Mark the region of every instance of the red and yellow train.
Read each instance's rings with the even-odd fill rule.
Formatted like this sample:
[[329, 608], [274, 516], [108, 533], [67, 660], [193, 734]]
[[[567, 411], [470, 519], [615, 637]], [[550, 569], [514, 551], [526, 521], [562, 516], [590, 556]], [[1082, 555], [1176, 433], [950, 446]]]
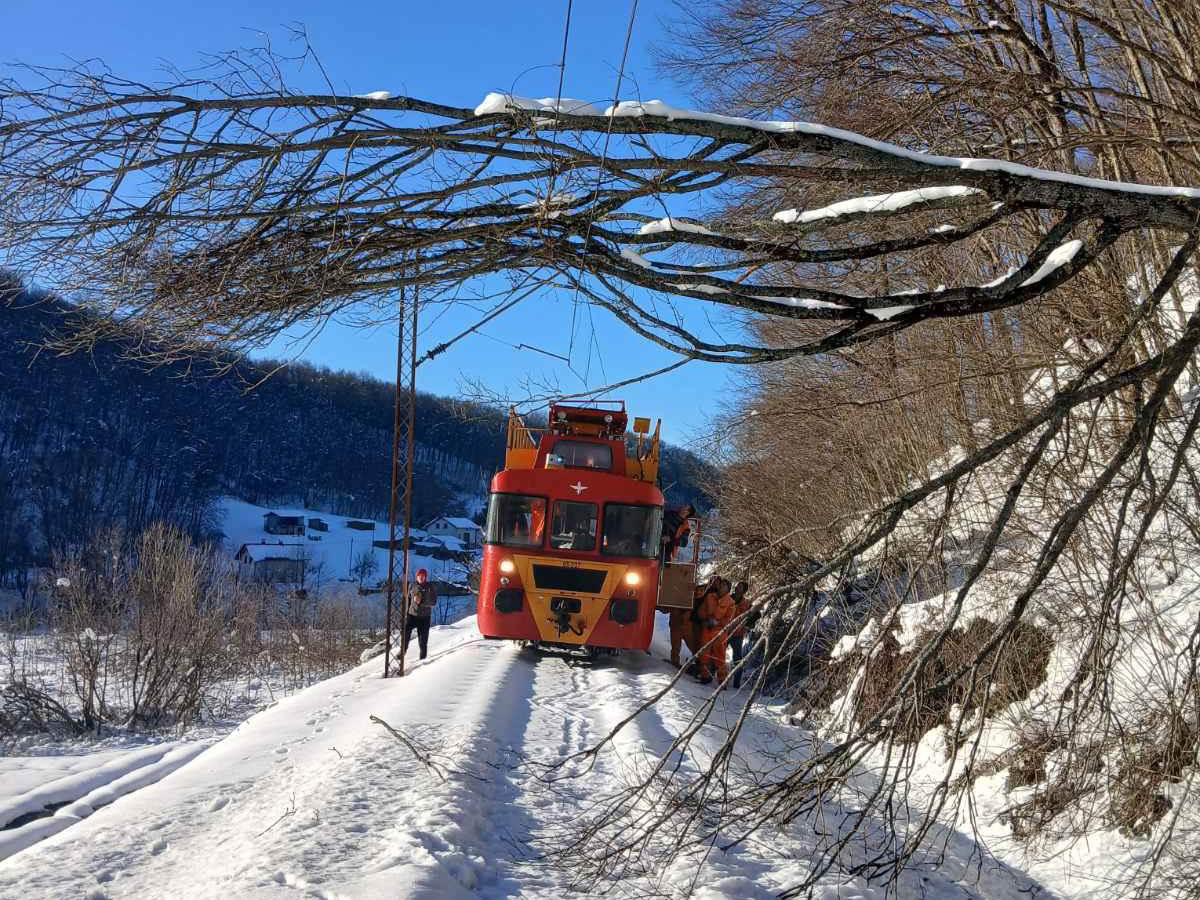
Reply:
[[635, 419], [636, 442], [626, 440], [628, 419], [622, 403], [590, 406], [551, 405], [546, 428], [533, 430], [516, 413], [510, 413], [505, 468], [491, 482], [477, 612], [478, 625], [482, 636], [591, 651], [649, 648], [660, 597], [660, 543], [664, 499], [657, 485], [661, 422], [650, 435], [648, 419]]

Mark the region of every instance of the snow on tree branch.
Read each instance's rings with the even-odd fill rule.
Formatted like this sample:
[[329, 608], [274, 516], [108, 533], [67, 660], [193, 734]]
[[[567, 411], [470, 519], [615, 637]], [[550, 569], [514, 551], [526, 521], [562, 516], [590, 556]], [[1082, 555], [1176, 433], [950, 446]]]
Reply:
[[[27, 70], [29, 85], [7, 81], [0, 90], [0, 249], [10, 267], [20, 268], [95, 308], [182, 345], [251, 344], [301, 321], [316, 322], [349, 307], [382, 307], [388, 294], [405, 283], [436, 291], [494, 273], [551, 280], [591, 299], [649, 339], [687, 358], [754, 363], [852, 346], [930, 319], [975, 315], [1024, 303], [1069, 281], [1125, 235], [1149, 229], [1186, 233], [1200, 217], [1200, 189], [1103, 181], [992, 160], [946, 157], [904, 149], [841, 130], [803, 122], [768, 122], [627, 100], [606, 109], [578, 100], [527, 99], [493, 92], [472, 110], [378, 91], [356, 96], [291, 94], [266, 63], [232, 55], [213, 78], [149, 87], [92, 68]], [[648, 296], [813, 322], [812, 339], [791, 347], [715, 347], [649, 310]], [[730, 211], [710, 222], [702, 213], [725, 188], [758, 184], [832, 199], [818, 206], [763, 215]], [[885, 287], [865, 287], [851, 275], [878, 264], [904, 277], [910, 260], [943, 254], [961, 274], [957, 283], [933, 286], [893, 277]], [[1009, 264], [998, 278], [993, 262], [998, 252]]]

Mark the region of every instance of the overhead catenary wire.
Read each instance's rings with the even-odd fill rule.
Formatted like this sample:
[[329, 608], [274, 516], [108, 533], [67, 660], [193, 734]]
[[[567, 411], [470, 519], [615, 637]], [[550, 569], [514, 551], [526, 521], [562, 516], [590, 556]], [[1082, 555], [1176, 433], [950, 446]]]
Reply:
[[566, 357], [548, 350], [532, 345], [524, 343], [513, 343], [480, 330], [479, 335], [498, 344], [517, 350], [527, 350], [568, 362], [570, 361]]
[[443, 342], [436, 345], [428, 350], [417, 362], [418, 366], [440, 355], [456, 343], [474, 333], [478, 333], [487, 337], [479, 329], [486, 324], [511, 309], [545, 285], [545, 280], [540, 281], [532, 287], [521, 293], [515, 294], [530, 279], [526, 278], [522, 283], [512, 290], [510, 298], [495, 307], [473, 324], [456, 335]]
[[[592, 203], [593, 212], [588, 221], [584, 236], [583, 251], [579, 265], [579, 279], [583, 278], [583, 268], [588, 254], [591, 234], [595, 219], [594, 209], [598, 198], [607, 161], [616, 109], [619, 99], [638, 6], [638, 0], [631, 0], [630, 12], [612, 102], [612, 112], [607, 125]], [[568, 357], [572, 357], [574, 344], [579, 294], [579, 287], [577, 282], [572, 299], [572, 314]]]
[[[557, 132], [561, 108], [562, 94], [564, 83], [573, 4], [573, 0], [567, 0], [560, 60], [559, 67], [559, 76], [554, 107], [554, 115], [552, 132]], [[553, 200], [558, 168], [551, 162], [546, 201], [548, 206]]]
[[[474, 333], [517, 349], [528, 348], [562, 360], [561, 355], [522, 344], [515, 345], [487, 334], [478, 329], [511, 309], [545, 285], [546, 279], [541, 280], [530, 289], [520, 292], [532, 277], [532, 273], [528, 273], [519, 284], [511, 289], [509, 298], [491, 310], [472, 325], [447, 340], [432, 347], [414, 363], [418, 366], [440, 355], [455, 344]], [[554, 131], [558, 125], [564, 83], [573, 7], [573, 0], [567, 0], [559, 65], [559, 74], [554, 109]], [[553, 197], [558, 168], [551, 163], [547, 194], [547, 205]]]

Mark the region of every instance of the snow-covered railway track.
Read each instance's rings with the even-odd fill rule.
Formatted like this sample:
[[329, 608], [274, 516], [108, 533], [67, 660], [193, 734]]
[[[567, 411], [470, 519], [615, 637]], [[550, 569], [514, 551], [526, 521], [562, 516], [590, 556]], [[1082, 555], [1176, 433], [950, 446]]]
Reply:
[[[573, 874], [539, 859], [554, 841], [573, 833], [599, 796], [610, 796], [666, 750], [710, 692], [684, 678], [662, 701], [634, 718], [597, 759], [581, 755], [668, 683], [674, 672], [659, 659], [635, 653], [589, 665], [520, 650], [513, 644], [480, 641], [470, 621], [434, 632], [435, 655], [411, 667], [405, 679], [382, 680], [377, 660], [284, 700], [160, 779], [0, 862], [0, 897], [77, 898], [225, 897], [348, 898], [563, 896]], [[709, 896], [764, 897], [798, 879], [817, 840], [810, 831], [708, 857], [702, 868]], [[1020, 896], [1029, 885], [1003, 872], [975, 891], [960, 866], [950, 878], [913, 874], [927, 897]], [[697, 773], [738, 704], [723, 701], [686, 754], [671, 764], [684, 777]], [[753, 715], [747, 751], [784, 752], [787, 744], [773, 716]], [[685, 888], [697, 875], [682, 862], [660, 886]], [[872, 888], [857, 882], [841, 896], [873, 897]], [[407, 743], [372, 721], [373, 715], [398, 731]], [[849, 883], [833, 874], [830, 885]]]
[[170, 743], [154, 745], [124, 754], [99, 766], [58, 778], [0, 804], [0, 860], [5, 859], [79, 822], [123, 796], [160, 780], [193, 759], [209, 746], [209, 742], [195, 742], [190, 744]]

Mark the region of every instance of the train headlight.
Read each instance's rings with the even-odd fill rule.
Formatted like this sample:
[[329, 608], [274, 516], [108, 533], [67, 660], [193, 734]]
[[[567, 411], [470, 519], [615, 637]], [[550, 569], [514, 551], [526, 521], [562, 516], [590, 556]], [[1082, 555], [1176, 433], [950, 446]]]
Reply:
[[625, 584], [632, 587], [639, 585], [641, 581], [641, 577], [639, 573], [631, 570], [626, 573], [624, 577]]
[[506, 574], [512, 574], [515, 570], [515, 565], [511, 559], [502, 559], [499, 564], [499, 572]]

